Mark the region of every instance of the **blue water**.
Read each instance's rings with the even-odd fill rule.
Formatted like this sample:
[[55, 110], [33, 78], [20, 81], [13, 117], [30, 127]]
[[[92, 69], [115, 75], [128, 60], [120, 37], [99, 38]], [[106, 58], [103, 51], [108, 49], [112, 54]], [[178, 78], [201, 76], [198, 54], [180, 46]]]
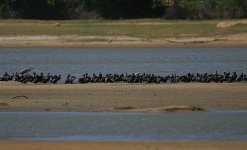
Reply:
[[170, 48], [0, 48], [1, 55], [0, 56], [0, 75], [7, 71], [10, 73], [18, 72], [24, 68], [30, 67], [34, 67], [34, 71], [38, 73], [42, 72], [62, 75], [63, 77], [70, 73], [75, 76], [80, 76], [86, 72], [90, 74], [96, 73], [97, 74], [100, 72], [104, 74], [109, 73], [134, 73], [138, 72], [143, 73], [152, 73], [160, 75], [170, 75], [175, 73], [179, 75], [189, 73], [187, 72], [196, 73], [215, 73], [216, 70], [220, 73], [227, 72], [247, 73], [247, 47], [176, 47]]
[[0, 112], [0, 139], [34, 140], [61, 141], [96, 141], [100, 140], [107, 141], [153, 140], [247, 140], [247, 110], [242, 111], [214, 111], [195, 113], [74, 113], [64, 112], [60, 113], [50, 112], [45, 112], [41, 113], [35, 112], [22, 113], [16, 112]]

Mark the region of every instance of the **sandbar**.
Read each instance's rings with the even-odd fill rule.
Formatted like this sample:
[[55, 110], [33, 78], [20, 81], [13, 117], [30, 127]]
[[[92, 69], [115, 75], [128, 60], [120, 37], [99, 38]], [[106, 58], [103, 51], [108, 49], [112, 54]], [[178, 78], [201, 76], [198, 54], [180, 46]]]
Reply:
[[[0, 82], [0, 111], [42, 112], [46, 111], [73, 112], [127, 112], [131, 111], [138, 112], [156, 112], [170, 106], [195, 106], [207, 109], [247, 109], [247, 83], [209, 83], [205, 84], [197, 83], [158, 84], [128, 84], [124, 83], [104, 84], [72, 84], [68, 85], [62, 84], [23, 84], [15, 82]], [[115, 150], [188, 150], [194, 149], [207, 150], [245, 150], [247, 146], [247, 141], [98, 141], [75, 141], [71, 142], [37, 141], [24, 141], [0, 140], [1, 149], [12, 150], [18, 149], [19, 150], [58, 150], [76, 150], [83, 149], [92, 150], [96, 149]], [[126, 109], [115, 109], [117, 108], [128, 108]]]
[[87, 84], [71, 84], [67, 85], [63, 84], [25, 84], [14, 82], [0, 82], [0, 111], [8, 111], [41, 112], [45, 111], [64, 112], [134, 112], [158, 112], [168, 107], [177, 106], [192, 106], [208, 110], [211, 109], [247, 109], [247, 83], [188, 83], [166, 84], [139, 84], [117, 83], [103, 84], [105, 83]]

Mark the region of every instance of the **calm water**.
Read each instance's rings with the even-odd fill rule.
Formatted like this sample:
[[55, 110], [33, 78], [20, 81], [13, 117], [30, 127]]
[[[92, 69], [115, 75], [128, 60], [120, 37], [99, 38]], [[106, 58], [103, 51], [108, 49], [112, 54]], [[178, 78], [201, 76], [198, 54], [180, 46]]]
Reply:
[[23, 68], [30, 67], [37, 68], [33, 71], [40, 73], [40, 72], [58, 74], [65, 76], [70, 73], [76, 76], [79, 76], [87, 72], [91, 74], [94, 73], [98, 74], [99, 72], [104, 73], [134, 73], [139, 72], [152, 73], [164, 75], [169, 75], [173, 73], [180, 74], [184, 74], [189, 72], [196, 73], [213, 73], [217, 70], [219, 73], [236, 71], [237, 73], [247, 72], [247, 47], [181, 47], [177, 48], [0, 48], [1, 55], [0, 56], [0, 75], [7, 71], [11, 73], [22, 70]]
[[197, 113], [49, 113], [20, 113], [16, 112], [10, 113], [0, 113], [0, 139], [38, 140], [59, 141], [65, 141], [74, 140], [78, 141], [89, 140], [123, 140], [121, 141], [130, 140], [247, 140], [247, 111], [209, 111], [211, 112]]
[[[0, 139], [23, 139], [46, 140], [247, 140], [247, 111], [211, 111], [208, 113], [126, 113], [4, 113], [0, 112]], [[0, 74], [7, 72], [11, 73], [18, 72], [24, 68], [29, 67], [35, 67], [34, 71], [38, 73], [42, 72], [46, 73], [59, 74], [65, 76], [70, 73], [76, 76], [80, 76], [84, 73], [129, 73], [139, 72], [152, 73], [164, 75], [169, 75], [173, 73], [182, 74], [190, 72], [197, 73], [205, 73], [203, 72], [213, 73], [217, 70], [219, 73], [228, 72], [247, 73], [247, 47], [183, 47], [179, 48], [0, 48]]]

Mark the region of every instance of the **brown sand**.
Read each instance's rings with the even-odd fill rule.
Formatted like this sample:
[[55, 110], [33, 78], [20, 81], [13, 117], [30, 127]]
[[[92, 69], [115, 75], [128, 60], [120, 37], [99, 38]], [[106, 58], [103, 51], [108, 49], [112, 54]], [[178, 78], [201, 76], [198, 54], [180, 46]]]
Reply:
[[216, 27], [221, 28], [229, 28], [233, 26], [241, 24], [246, 25], [247, 23], [247, 19], [244, 19], [240, 20], [234, 20], [222, 21], [217, 24]]
[[196, 141], [192, 142], [36, 142], [4, 141], [0, 141], [1, 149], [4, 150], [59, 150], [112, 150], [246, 150], [247, 145], [247, 141], [217, 141], [205, 142], [207, 141], [201, 142]]
[[230, 108], [247, 109], [247, 83], [211, 83], [207, 84], [193, 83], [163, 84], [128, 84], [124, 83], [110, 84], [74, 84], [70, 85], [60, 84], [55, 85], [51, 84], [24, 84], [13, 82], [0, 82], [0, 110], [3, 111], [78, 111], [82, 112], [102, 111], [131, 111], [144, 112], [151, 111], [155, 112], [164, 110], [167, 106], [194, 106], [206, 109], [219, 109]]

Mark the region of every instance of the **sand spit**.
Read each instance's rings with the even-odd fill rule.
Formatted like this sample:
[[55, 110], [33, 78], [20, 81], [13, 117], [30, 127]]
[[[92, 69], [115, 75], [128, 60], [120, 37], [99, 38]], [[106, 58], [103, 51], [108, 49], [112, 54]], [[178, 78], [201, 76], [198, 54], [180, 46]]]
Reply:
[[216, 26], [216, 27], [221, 28], [229, 28], [236, 25], [242, 25], [240, 24], [245, 25], [247, 25], [247, 19], [243, 19], [241, 20], [232, 20], [219, 22]]
[[[61, 84], [24, 84], [13, 82], [0, 82], [0, 111], [46, 111], [85, 112], [143, 112], [188, 111], [201, 111], [211, 109], [247, 109], [247, 83], [221, 83], [223, 84], [213, 83], [206, 84], [196, 83], [160, 84], [130, 84], [124, 83], [100, 84], [73, 84], [69, 85]], [[195, 106], [193, 107], [187, 107], [189, 106]]]

